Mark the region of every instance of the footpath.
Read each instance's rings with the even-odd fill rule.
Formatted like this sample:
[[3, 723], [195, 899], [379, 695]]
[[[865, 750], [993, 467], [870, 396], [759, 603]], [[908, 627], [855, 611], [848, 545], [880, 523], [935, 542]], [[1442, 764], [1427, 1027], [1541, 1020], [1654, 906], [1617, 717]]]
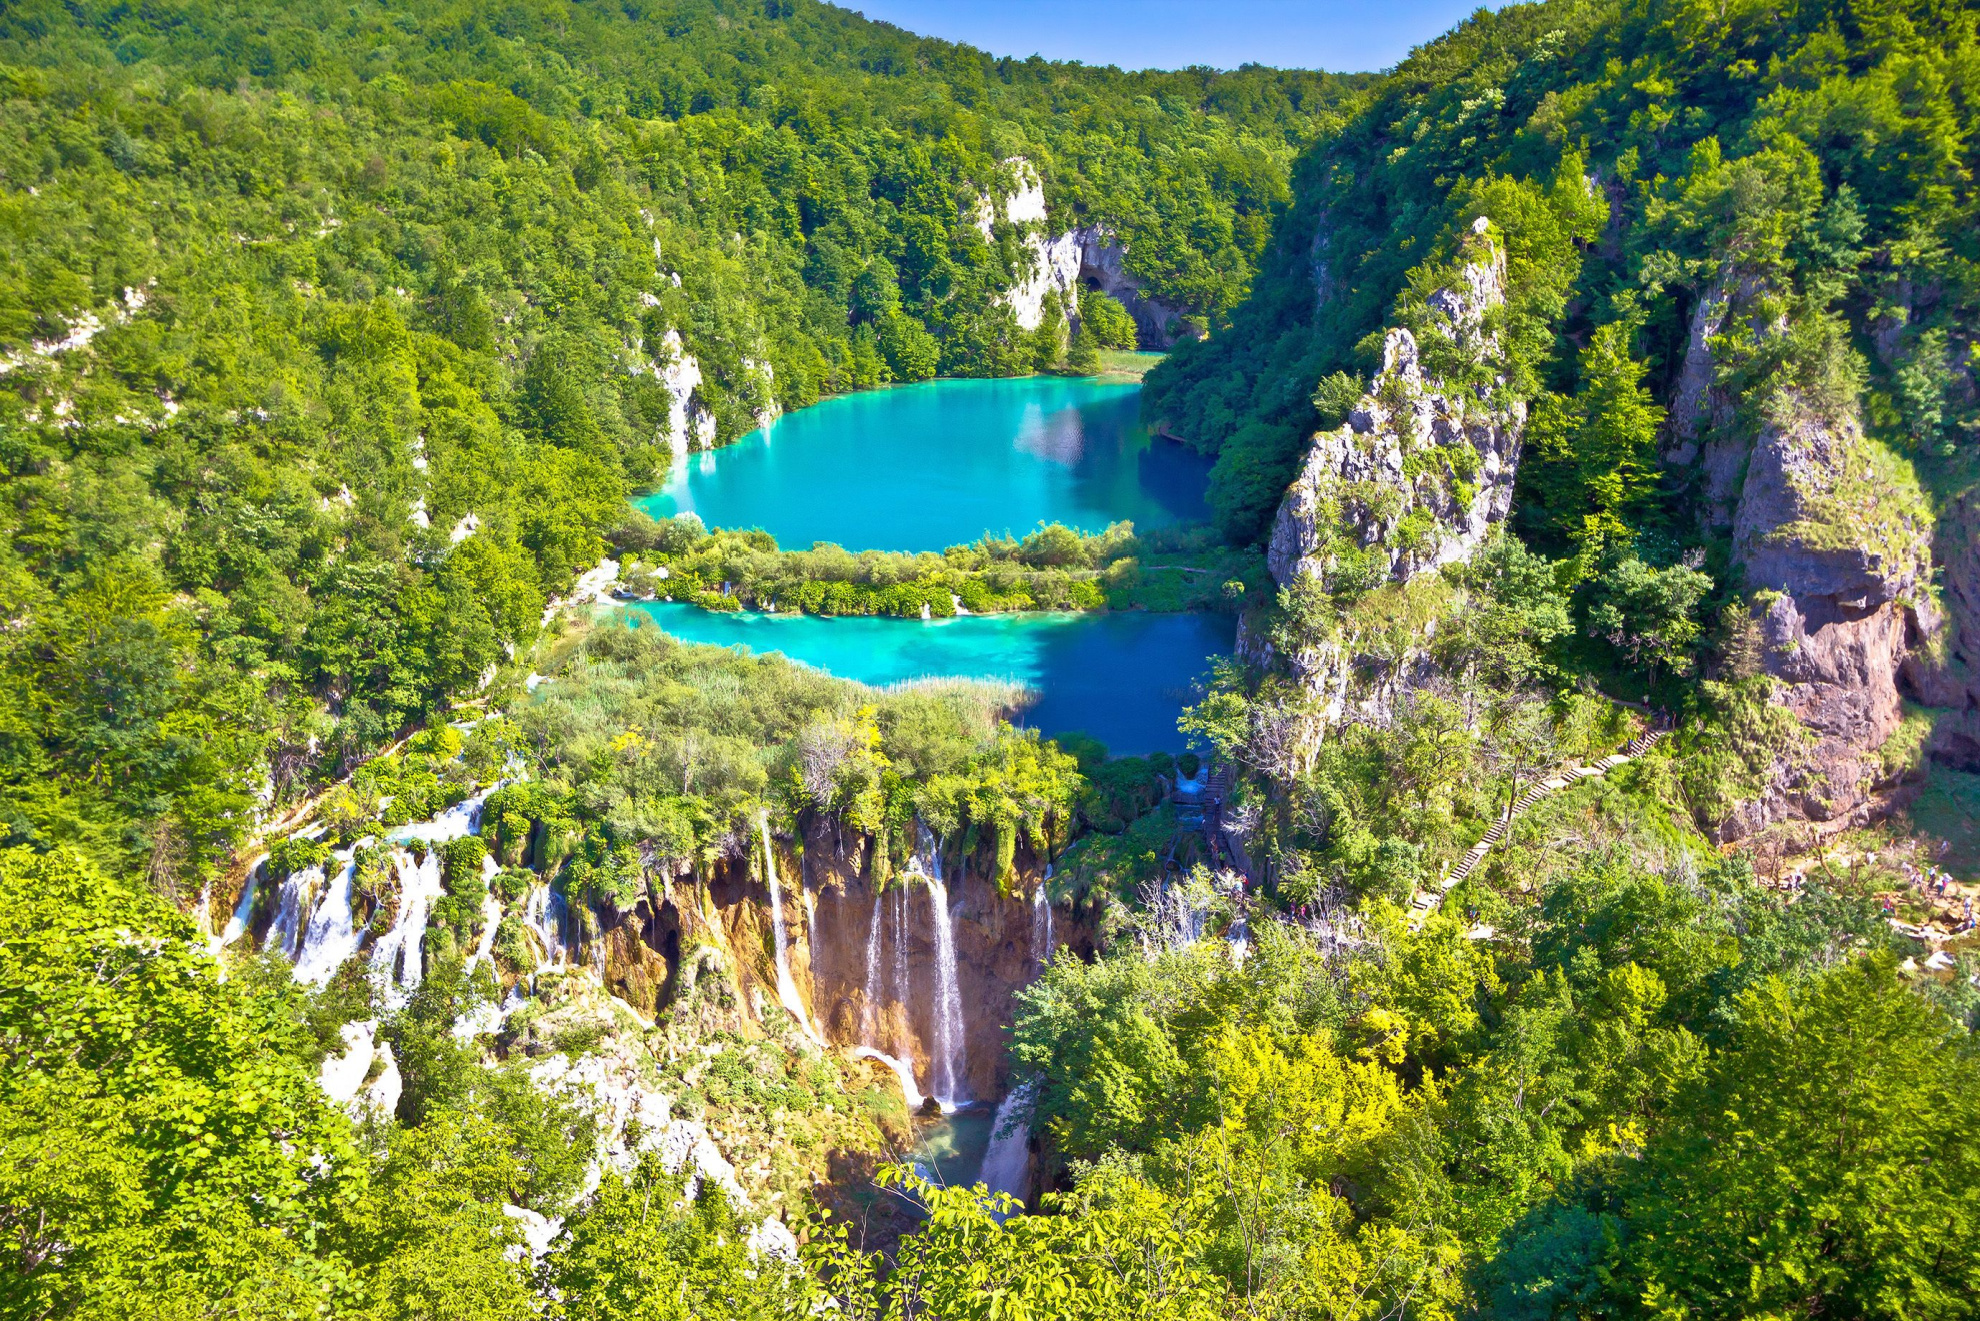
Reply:
[[1621, 751], [1591, 764], [1576, 767], [1564, 773], [1535, 783], [1522, 794], [1448, 873], [1436, 885], [1418, 889], [1412, 896], [1409, 924], [1412, 929], [1419, 928], [1429, 915], [1438, 910], [1448, 892], [1468, 878], [1496, 844], [1502, 840], [1516, 820], [1536, 803], [1572, 785], [1590, 778], [1600, 777], [1640, 756], [1664, 738], [1668, 730], [1650, 730], [1633, 740]]

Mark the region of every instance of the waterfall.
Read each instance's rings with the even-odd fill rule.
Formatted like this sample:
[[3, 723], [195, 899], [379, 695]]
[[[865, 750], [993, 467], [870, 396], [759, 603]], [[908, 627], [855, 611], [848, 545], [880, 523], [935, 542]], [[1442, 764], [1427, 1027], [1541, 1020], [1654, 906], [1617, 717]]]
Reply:
[[311, 866], [292, 873], [284, 879], [278, 894], [276, 913], [264, 943], [264, 950], [278, 953], [293, 962], [298, 956], [308, 912], [310, 895], [316, 885], [323, 880], [322, 867]]
[[1007, 1193], [1022, 1200], [1028, 1183], [1031, 1158], [1028, 1141], [1038, 1082], [1033, 1078], [1012, 1089], [998, 1105], [992, 1125], [991, 1136], [984, 1158], [980, 1178], [991, 1193]]
[[1051, 877], [1051, 869], [1048, 864], [1045, 876], [1034, 891], [1031, 933], [1033, 954], [1041, 968], [1049, 962], [1053, 949], [1054, 934], [1052, 905], [1048, 892], [1048, 884]]
[[759, 828], [765, 851], [766, 875], [771, 901], [777, 991], [780, 1002], [796, 1021], [807, 1036], [822, 1046], [823, 1042], [812, 1027], [790, 970], [788, 954], [788, 936], [784, 917], [780, 882], [778, 877], [766, 812], [759, 812]]
[[954, 919], [941, 869], [939, 846], [924, 826], [921, 831], [927, 862], [921, 866], [931, 906], [931, 922], [936, 954], [934, 1012], [934, 1041], [931, 1056], [931, 1090], [947, 1111], [970, 1099], [962, 1076], [965, 1051], [965, 1030], [954, 943]]
[[423, 941], [432, 902], [445, 895], [441, 879], [441, 859], [437, 849], [429, 849], [423, 861], [416, 862], [408, 852], [395, 850], [392, 858], [400, 879], [400, 906], [393, 927], [376, 943], [371, 962], [374, 977], [385, 990], [388, 1007], [401, 1006], [423, 979]]
[[395, 843], [425, 842], [429, 845], [444, 843], [477, 832], [482, 809], [488, 796], [508, 784], [509, 780], [501, 780], [444, 809], [428, 821], [410, 823], [392, 830], [389, 838]]
[[354, 930], [349, 895], [355, 865], [354, 850], [345, 855], [309, 922], [298, 952], [294, 974], [296, 980], [321, 986], [327, 984], [342, 964], [357, 948], [362, 934]]
[[1250, 942], [1250, 933], [1244, 912], [1240, 910], [1234, 915], [1226, 933], [1232, 956], [1233, 962], [1242, 965], [1249, 952]]
[[563, 936], [565, 911], [564, 899], [545, 882], [532, 886], [524, 905], [523, 920], [525, 927], [536, 935], [543, 951], [543, 958], [536, 971], [540, 973], [549, 967], [566, 965], [568, 961], [568, 949]]
[[248, 929], [258, 888], [258, 882], [264, 858], [258, 858], [248, 867], [246, 884], [224, 930], [208, 944], [217, 958], [219, 950], [239, 939]]
[[877, 1040], [881, 1013], [881, 953], [884, 900], [882, 893], [875, 892], [865, 954], [864, 1010], [861, 1027], [862, 1045], [873, 1046]]
[[[894, 1003], [903, 1006], [910, 1004], [910, 977], [906, 945], [907, 919], [906, 911], [907, 887], [903, 885], [895, 890], [894, 932], [895, 936], [892, 975], [892, 996]], [[907, 1017], [904, 1013], [897, 1018], [896, 1038], [894, 1044], [895, 1053], [905, 1059], [912, 1059], [911, 1033], [907, 1025]]]

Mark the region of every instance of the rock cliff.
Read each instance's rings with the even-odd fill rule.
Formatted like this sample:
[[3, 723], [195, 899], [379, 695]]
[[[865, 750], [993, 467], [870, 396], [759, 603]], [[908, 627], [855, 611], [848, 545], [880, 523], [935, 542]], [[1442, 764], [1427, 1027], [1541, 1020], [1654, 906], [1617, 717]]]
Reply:
[[1901, 676], [1912, 648], [1928, 643], [1940, 625], [1930, 592], [1932, 517], [1910, 465], [1864, 434], [1857, 416], [1785, 391], [1767, 403], [1757, 429], [1740, 427], [1716, 356], [1730, 348], [1726, 335], [1765, 339], [1785, 328], [1758, 320], [1759, 286], [1730, 272], [1703, 293], [1692, 318], [1686, 356], [1674, 388], [1665, 453], [1667, 464], [1694, 470], [1704, 525], [1730, 532], [1738, 574], [1761, 637], [1761, 665], [1781, 682], [1780, 699], [1810, 734], [1806, 760], [1778, 767], [1770, 788], [1719, 826], [1725, 838], [1742, 838], [1776, 821], [1848, 822], [1876, 813], [1883, 772], [1879, 750], [1899, 725]]
[[1947, 500], [1939, 515], [1934, 555], [1943, 566], [1942, 618], [1933, 616], [1929, 599], [1911, 621], [1911, 646], [1900, 675], [1908, 694], [1925, 705], [1940, 709], [1930, 747], [1931, 754], [1943, 763], [1964, 771], [1980, 771], [1980, 672], [1973, 661], [1980, 652], [1980, 490], [1968, 489]]
[[[1063, 299], [1072, 328], [1077, 329], [1078, 290], [1086, 283], [1118, 299], [1134, 319], [1143, 348], [1168, 349], [1188, 333], [1180, 310], [1148, 295], [1140, 282], [1124, 267], [1128, 250], [1112, 229], [1100, 223], [1053, 232], [1041, 180], [1030, 162], [1019, 156], [1005, 162], [1014, 172], [1018, 187], [1004, 202], [1004, 217], [1021, 231], [1029, 263], [1005, 298], [1021, 328], [1034, 331], [1042, 323], [1045, 298], [1055, 292]], [[979, 206], [976, 221], [988, 238], [994, 214], [986, 198]]]
[[[1452, 384], [1426, 370], [1422, 351], [1412, 331], [1395, 327], [1385, 335], [1382, 367], [1343, 425], [1313, 437], [1300, 472], [1286, 493], [1274, 522], [1267, 557], [1274, 579], [1284, 587], [1305, 576], [1329, 583], [1349, 574], [1406, 583], [1422, 571], [1468, 558], [1509, 510], [1527, 412], [1523, 401], [1499, 398], [1500, 389]], [[1486, 327], [1489, 311], [1504, 302], [1505, 261], [1481, 217], [1474, 227], [1473, 253], [1454, 285], [1429, 298], [1430, 330], [1462, 361], [1490, 372], [1499, 356], [1497, 337]]]

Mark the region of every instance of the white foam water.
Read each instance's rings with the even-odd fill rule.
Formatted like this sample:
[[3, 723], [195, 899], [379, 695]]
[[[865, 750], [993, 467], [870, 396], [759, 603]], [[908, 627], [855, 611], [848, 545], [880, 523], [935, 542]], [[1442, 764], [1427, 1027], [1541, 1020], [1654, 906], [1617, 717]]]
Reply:
[[797, 1022], [807, 1037], [822, 1046], [823, 1040], [812, 1025], [791, 972], [788, 953], [788, 939], [781, 890], [766, 813], [759, 813], [759, 827], [765, 854], [766, 877], [771, 900], [776, 981], [779, 1001]]
[[1038, 1083], [1034, 1077], [1012, 1089], [998, 1105], [992, 1124], [991, 1137], [984, 1157], [980, 1179], [991, 1193], [1006, 1193], [1022, 1201], [1029, 1182], [1031, 1158], [1028, 1142]]

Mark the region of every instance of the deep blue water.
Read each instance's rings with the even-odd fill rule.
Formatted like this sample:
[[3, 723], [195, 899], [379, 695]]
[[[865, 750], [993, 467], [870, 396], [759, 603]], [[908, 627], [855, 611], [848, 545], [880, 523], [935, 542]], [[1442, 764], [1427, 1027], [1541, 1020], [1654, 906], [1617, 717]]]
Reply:
[[1022, 683], [1041, 695], [1022, 720], [1049, 735], [1078, 731], [1093, 735], [1119, 755], [1183, 748], [1174, 722], [1211, 657], [1231, 651], [1235, 622], [1226, 616], [1129, 612], [1099, 614], [1021, 613], [922, 621], [877, 617], [831, 617], [710, 612], [685, 603], [643, 603], [628, 608], [685, 641], [740, 646], [759, 653], [774, 651], [840, 677], [880, 685], [933, 676], [1009, 679]]

